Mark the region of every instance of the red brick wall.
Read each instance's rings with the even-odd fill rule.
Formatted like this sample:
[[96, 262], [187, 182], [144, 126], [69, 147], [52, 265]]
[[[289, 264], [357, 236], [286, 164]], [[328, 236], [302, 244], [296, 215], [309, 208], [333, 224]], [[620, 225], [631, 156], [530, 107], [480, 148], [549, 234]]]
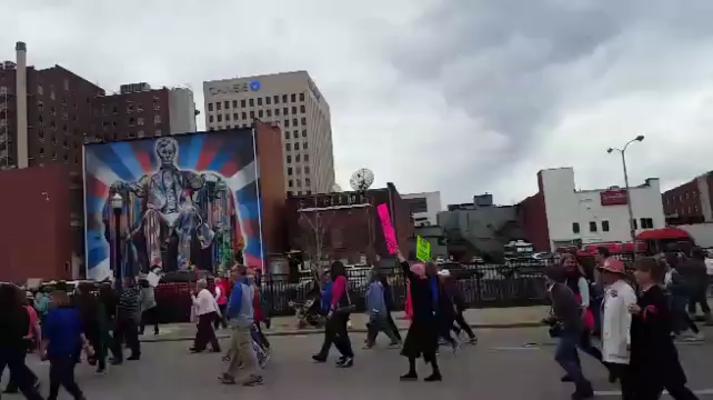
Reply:
[[2, 257], [2, 268], [0, 268], [0, 281], [11, 281], [23, 284], [28, 278], [59, 279], [71, 279], [71, 269], [66, 267], [71, 261], [72, 237], [70, 229], [68, 175], [66, 167], [58, 165], [43, 167], [34, 167], [26, 169], [0, 172], [0, 187], [4, 188], [5, 194], [0, 197], [0, 251]]
[[666, 216], [677, 214], [677, 217], [671, 217], [667, 218], [667, 222], [673, 224], [698, 223], [703, 221], [704, 218], [700, 201], [700, 194], [696, 178], [677, 187], [667, 191], [662, 194], [662, 199], [664, 208], [664, 212]]
[[545, 205], [544, 194], [541, 192], [527, 198], [517, 205], [517, 215], [526, 237], [527, 241], [533, 244], [536, 251], [550, 251], [550, 243]]
[[286, 222], [284, 217], [286, 194], [283, 167], [283, 152], [280, 128], [256, 121], [255, 125], [260, 175], [260, 189], [262, 204], [262, 229], [264, 244], [266, 248], [266, 253], [279, 253], [286, 250]]

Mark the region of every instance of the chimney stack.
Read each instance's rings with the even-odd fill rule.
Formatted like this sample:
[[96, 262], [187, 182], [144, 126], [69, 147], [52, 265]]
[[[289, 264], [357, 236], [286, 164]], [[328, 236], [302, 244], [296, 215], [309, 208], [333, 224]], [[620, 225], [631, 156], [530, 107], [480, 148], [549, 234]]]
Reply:
[[27, 108], [27, 79], [26, 56], [26, 44], [23, 42], [16, 42], [16, 95], [17, 129], [16, 141], [17, 151], [17, 169], [28, 168], [28, 131]]

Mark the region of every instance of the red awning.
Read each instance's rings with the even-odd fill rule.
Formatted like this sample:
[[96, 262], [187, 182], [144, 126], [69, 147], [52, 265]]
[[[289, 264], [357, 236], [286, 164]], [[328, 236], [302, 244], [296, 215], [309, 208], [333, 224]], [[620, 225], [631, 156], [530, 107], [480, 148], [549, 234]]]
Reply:
[[686, 231], [676, 228], [666, 228], [662, 229], [648, 230], [637, 235], [637, 240], [691, 240], [690, 235]]

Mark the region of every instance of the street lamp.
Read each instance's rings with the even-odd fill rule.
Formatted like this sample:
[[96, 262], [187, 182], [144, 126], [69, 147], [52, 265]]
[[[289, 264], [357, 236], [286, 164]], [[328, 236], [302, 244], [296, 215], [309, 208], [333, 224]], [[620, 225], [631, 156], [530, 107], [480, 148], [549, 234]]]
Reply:
[[123, 198], [119, 193], [115, 193], [111, 198], [111, 205], [114, 215], [114, 227], [115, 225], [113, 250], [114, 262], [114, 269], [115, 285], [117, 290], [121, 289], [123, 276], [121, 265], [121, 241], [120, 237], [121, 231], [120, 227], [121, 215], [123, 207]]
[[618, 151], [621, 155], [624, 175], [627, 203], [629, 219], [630, 233], [633, 249], [633, 256], [636, 257], [636, 247], [635, 222], [632, 207], [628, 177], [625, 153], [629, 145], [635, 142], [641, 142], [645, 139], [645, 135], [639, 135], [626, 143], [623, 148], [609, 148], [606, 152], [610, 154], [614, 151]]

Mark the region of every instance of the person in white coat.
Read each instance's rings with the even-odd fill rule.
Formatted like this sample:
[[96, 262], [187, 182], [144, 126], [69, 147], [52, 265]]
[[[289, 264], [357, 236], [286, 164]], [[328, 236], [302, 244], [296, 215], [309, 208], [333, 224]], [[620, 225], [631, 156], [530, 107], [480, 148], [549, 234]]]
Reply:
[[630, 358], [629, 349], [631, 342], [630, 333], [632, 317], [628, 310], [630, 306], [637, 303], [637, 297], [635, 291], [625, 279], [625, 270], [624, 263], [620, 260], [609, 258], [599, 268], [605, 289], [602, 307], [602, 355], [603, 361], [608, 367], [611, 373], [620, 381], [623, 400], [629, 400], [634, 398], [629, 368]]

